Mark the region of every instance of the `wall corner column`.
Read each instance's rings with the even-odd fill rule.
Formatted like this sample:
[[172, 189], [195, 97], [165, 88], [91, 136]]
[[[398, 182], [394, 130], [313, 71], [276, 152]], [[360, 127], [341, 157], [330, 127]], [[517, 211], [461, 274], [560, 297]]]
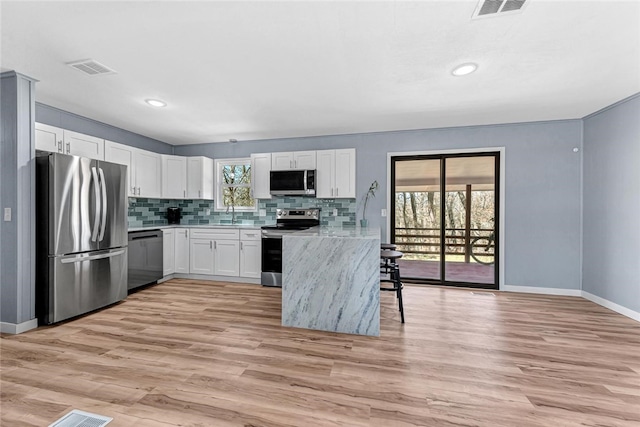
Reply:
[[[0, 286], [0, 332], [11, 333], [20, 333], [38, 326], [35, 311], [35, 144], [34, 132], [35, 112], [35, 80], [14, 71], [10, 71], [0, 74], [0, 139], [0, 214]], [[11, 220], [5, 220], [5, 212], [10, 209]]]

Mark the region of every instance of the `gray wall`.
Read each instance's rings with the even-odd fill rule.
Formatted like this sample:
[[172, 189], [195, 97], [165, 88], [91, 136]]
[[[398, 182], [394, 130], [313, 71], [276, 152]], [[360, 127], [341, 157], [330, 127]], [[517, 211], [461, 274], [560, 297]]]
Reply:
[[0, 217], [0, 321], [12, 324], [19, 324], [35, 318], [35, 180], [35, 171], [34, 164], [31, 160], [35, 152], [33, 138], [34, 84], [32, 80], [14, 72], [2, 73], [0, 81], [0, 97], [1, 101], [0, 116], [1, 128], [0, 161], [1, 167], [0, 194], [1, 206], [0, 213], [4, 214], [4, 208], [12, 208], [12, 219], [8, 222], [4, 222], [4, 216]]
[[173, 146], [163, 142], [103, 123], [55, 108], [44, 104], [36, 103], [35, 120], [37, 122], [101, 138], [139, 148], [163, 154], [173, 154]]
[[201, 145], [175, 146], [174, 153], [180, 155], [204, 155], [214, 158], [244, 157], [253, 152], [268, 152], [346, 148], [356, 147], [358, 219], [361, 217], [362, 198], [373, 180], [377, 180], [381, 186], [377, 196], [370, 204], [367, 216], [372, 226], [381, 226], [386, 237], [385, 218], [380, 217], [380, 210], [386, 207], [387, 183], [387, 152], [444, 150], [483, 147], [506, 147], [505, 236], [505, 285], [558, 288], [579, 290], [581, 269], [581, 152], [575, 154], [572, 149], [582, 147], [582, 120], [563, 121], [426, 130], [257, 141], [241, 141], [235, 144], [223, 143]]
[[583, 258], [583, 290], [640, 313], [640, 192], [640, 96], [636, 96], [584, 119], [584, 174], [583, 237], [584, 241]]

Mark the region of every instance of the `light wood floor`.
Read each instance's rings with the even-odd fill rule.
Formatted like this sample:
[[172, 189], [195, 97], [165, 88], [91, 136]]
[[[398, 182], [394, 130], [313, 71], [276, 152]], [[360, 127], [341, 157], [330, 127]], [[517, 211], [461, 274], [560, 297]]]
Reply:
[[110, 426], [519, 426], [640, 426], [640, 324], [581, 298], [502, 293], [491, 294], [459, 289], [405, 287], [406, 325], [401, 325], [392, 293], [383, 293], [381, 338], [363, 337], [280, 327], [280, 290], [252, 285], [182, 280], [173, 280], [131, 295], [126, 301], [105, 310], [53, 327], [40, 328], [17, 336], [1, 337], [1, 426], [45, 426], [74, 408], [114, 417]]

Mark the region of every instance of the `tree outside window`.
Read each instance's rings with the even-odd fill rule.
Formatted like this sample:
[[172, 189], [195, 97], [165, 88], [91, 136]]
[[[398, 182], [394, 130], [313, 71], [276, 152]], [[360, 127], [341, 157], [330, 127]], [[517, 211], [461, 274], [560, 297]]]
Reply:
[[250, 158], [244, 158], [240, 159], [224, 159], [216, 160], [217, 179], [216, 196], [216, 210], [227, 210], [231, 208], [237, 211], [256, 211], [256, 205], [255, 200], [251, 196], [251, 165]]

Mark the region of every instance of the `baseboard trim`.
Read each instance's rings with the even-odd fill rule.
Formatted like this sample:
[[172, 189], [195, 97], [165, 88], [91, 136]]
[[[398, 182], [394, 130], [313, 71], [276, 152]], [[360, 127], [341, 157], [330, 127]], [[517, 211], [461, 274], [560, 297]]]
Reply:
[[173, 278], [179, 279], [183, 279], [206, 280], [213, 281], [228, 282], [248, 284], [261, 284], [261, 279], [259, 278], [256, 279], [243, 277], [225, 276], [208, 275], [190, 274], [180, 274], [174, 273]]
[[530, 293], [539, 294], [556, 295], [563, 296], [582, 296], [582, 291], [578, 289], [547, 288], [545, 287], [533, 287], [521, 286], [505, 285], [500, 289], [501, 291], [514, 292]]
[[582, 297], [602, 306], [634, 320], [640, 322], [640, 312], [635, 311], [590, 293], [582, 290]]
[[10, 323], [4, 322], [0, 322], [0, 332], [10, 334], [19, 334], [38, 327], [38, 319], [31, 319], [31, 320], [17, 324]]

